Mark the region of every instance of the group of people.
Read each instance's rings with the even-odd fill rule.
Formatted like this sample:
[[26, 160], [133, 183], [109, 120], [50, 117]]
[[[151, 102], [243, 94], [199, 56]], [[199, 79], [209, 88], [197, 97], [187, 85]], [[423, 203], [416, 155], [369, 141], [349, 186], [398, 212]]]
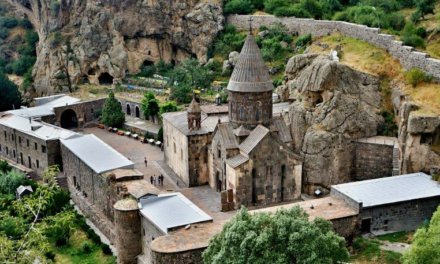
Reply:
[[156, 175], [150, 176], [150, 183], [154, 185], [156, 185], [156, 182], [158, 186], [163, 186], [164, 177], [161, 173], [161, 175], [155, 176]]

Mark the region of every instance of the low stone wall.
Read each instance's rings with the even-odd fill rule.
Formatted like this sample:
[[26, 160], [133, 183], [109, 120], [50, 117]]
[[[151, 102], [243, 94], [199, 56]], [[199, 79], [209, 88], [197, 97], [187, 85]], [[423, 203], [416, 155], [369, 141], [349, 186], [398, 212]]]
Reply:
[[163, 253], [152, 251], [151, 254], [151, 264], [184, 264], [203, 263], [202, 254], [205, 249], [206, 248], [200, 248], [202, 249], [198, 249], [189, 251], [174, 253]]
[[250, 15], [232, 15], [227, 17], [227, 23], [233, 24], [238, 30], [248, 30], [249, 26], [249, 19], [252, 18], [252, 22], [255, 27], [263, 26], [268, 26], [272, 24], [279, 23], [285, 25], [288, 30], [293, 33], [304, 34], [311, 34], [318, 37], [328, 35], [334, 32], [339, 32], [343, 35], [362, 40], [384, 49], [400, 62], [405, 69], [410, 69], [416, 67], [421, 69], [435, 78], [440, 80], [440, 60], [431, 58], [425, 53], [417, 51], [412, 47], [406, 46], [400, 41], [396, 41], [394, 35], [382, 34], [378, 28], [371, 28], [366, 26], [340, 21], [317, 20], [291, 17], [260, 16]]

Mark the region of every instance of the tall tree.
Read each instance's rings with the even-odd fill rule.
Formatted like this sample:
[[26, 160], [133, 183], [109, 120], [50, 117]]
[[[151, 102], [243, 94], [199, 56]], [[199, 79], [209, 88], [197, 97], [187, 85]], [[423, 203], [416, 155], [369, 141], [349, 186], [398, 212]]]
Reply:
[[105, 125], [113, 127], [120, 127], [124, 124], [125, 120], [125, 114], [122, 110], [122, 108], [120, 104], [116, 99], [113, 92], [110, 92], [109, 96], [106, 100], [102, 111], [102, 121]]
[[149, 92], [144, 94], [144, 97], [141, 103], [141, 108], [144, 115], [146, 119], [150, 119], [148, 118], [152, 117], [154, 121], [156, 115], [158, 114], [160, 109], [158, 100], [156, 99], [153, 93]]
[[1, 72], [0, 73], [0, 112], [10, 110], [14, 108], [19, 108], [21, 105], [21, 95], [19, 91], [18, 92], [18, 87], [11, 81], [9, 79], [6, 75]]
[[320, 263], [335, 263], [348, 260], [348, 252], [345, 246], [345, 240], [334, 233], [330, 222], [318, 218], [310, 222], [306, 213], [297, 206], [289, 210], [280, 210], [272, 215], [264, 213], [249, 214], [246, 209], [242, 209], [230, 222], [225, 225], [221, 233], [214, 237], [203, 254], [204, 263], [217, 264], [230, 264], [253, 263], [257, 264], [270, 263], [278, 264], [287, 263], [305, 264]]
[[440, 205], [432, 217], [430, 222], [428, 226], [422, 227], [418, 229], [414, 236], [413, 242], [410, 250], [404, 255], [403, 259], [405, 264], [420, 263], [425, 263], [429, 264], [440, 263]]

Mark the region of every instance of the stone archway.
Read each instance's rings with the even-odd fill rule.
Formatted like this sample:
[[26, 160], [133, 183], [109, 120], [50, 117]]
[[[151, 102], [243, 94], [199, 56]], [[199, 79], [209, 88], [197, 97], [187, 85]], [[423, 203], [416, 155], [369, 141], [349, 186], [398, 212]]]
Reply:
[[78, 128], [78, 120], [77, 115], [75, 111], [71, 109], [66, 109], [61, 115], [61, 127], [64, 128], [69, 129], [74, 128]]
[[140, 110], [138, 106], [135, 106], [135, 116], [138, 118], [140, 118]]
[[126, 107], [126, 114], [131, 116], [131, 108], [129, 104], [127, 104]]

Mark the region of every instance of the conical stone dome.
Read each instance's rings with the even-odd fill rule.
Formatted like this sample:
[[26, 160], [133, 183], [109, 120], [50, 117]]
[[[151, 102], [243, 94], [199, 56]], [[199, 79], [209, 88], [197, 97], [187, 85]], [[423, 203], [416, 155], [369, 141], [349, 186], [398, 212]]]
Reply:
[[239, 58], [231, 77], [227, 88], [229, 91], [242, 92], [261, 92], [272, 91], [274, 88], [272, 81], [269, 75], [268, 70], [264, 62], [259, 48], [255, 40], [254, 35], [248, 35], [240, 54]]

